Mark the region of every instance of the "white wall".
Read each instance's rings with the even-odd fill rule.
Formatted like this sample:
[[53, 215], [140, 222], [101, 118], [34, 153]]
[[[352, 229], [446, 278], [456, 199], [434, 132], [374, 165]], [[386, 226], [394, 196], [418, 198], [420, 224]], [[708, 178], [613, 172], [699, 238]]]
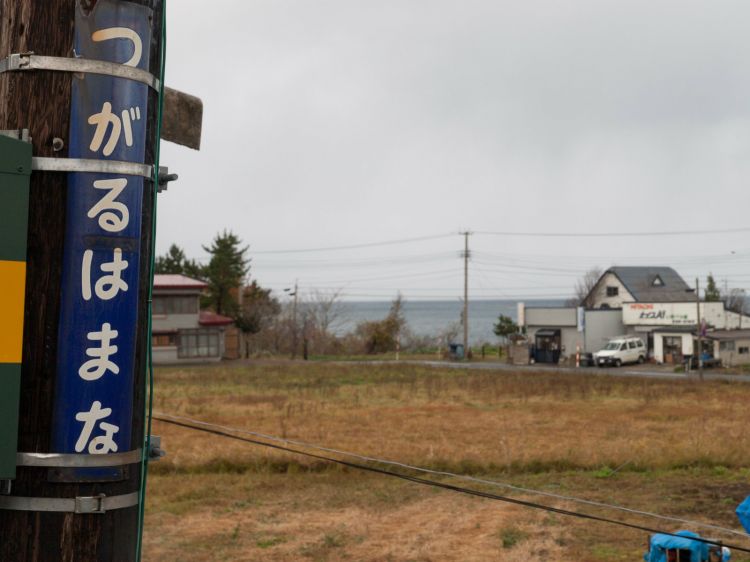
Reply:
[[595, 310], [585, 310], [585, 343], [584, 350], [592, 353], [601, 350], [606, 344], [612, 338], [626, 334], [626, 329], [622, 322], [622, 313], [618, 310], [605, 310], [595, 309]]
[[177, 351], [177, 346], [168, 346], [158, 347], [154, 346], [152, 351], [153, 355], [153, 360], [154, 364], [163, 364], [174, 363], [178, 362]]
[[546, 327], [555, 328], [577, 326], [577, 308], [573, 307], [527, 307], [525, 310], [525, 325], [529, 327]]
[[169, 332], [184, 329], [199, 328], [199, 313], [192, 314], [180, 314], [158, 315], [154, 314], [152, 317], [152, 329], [156, 332]]
[[654, 346], [653, 355], [655, 360], [659, 363], [664, 363], [664, 358], [663, 337], [680, 337], [682, 341], [682, 355], [692, 355], [693, 351], [693, 338], [692, 334], [663, 332], [654, 332], [653, 339]]
[[[606, 273], [599, 281], [592, 292], [592, 297], [590, 305], [591, 308], [602, 308], [602, 305], [606, 305], [610, 308], [621, 308], [624, 302], [631, 302], [635, 300], [633, 296], [626, 289], [617, 276], [612, 273]], [[618, 295], [614, 297], [607, 297], [607, 287], [618, 287]]]
[[720, 350], [720, 341], [714, 341], [714, 357], [721, 359], [723, 366], [734, 366], [750, 364], [750, 353], [740, 353], [740, 348], [750, 348], [750, 339], [738, 339], [734, 341], [735, 346], [734, 350]]

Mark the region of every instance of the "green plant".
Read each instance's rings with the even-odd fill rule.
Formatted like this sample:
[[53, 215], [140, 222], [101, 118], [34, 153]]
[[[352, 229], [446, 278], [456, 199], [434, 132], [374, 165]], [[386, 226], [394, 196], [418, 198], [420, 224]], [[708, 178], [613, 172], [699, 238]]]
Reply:
[[283, 543], [287, 540], [282, 537], [269, 537], [271, 538], [259, 539], [256, 542], [256, 546], [263, 549], [269, 548]]
[[515, 527], [509, 527], [501, 530], [499, 534], [502, 544], [503, 549], [510, 549], [517, 545], [520, 542], [528, 538], [528, 534], [521, 530]]

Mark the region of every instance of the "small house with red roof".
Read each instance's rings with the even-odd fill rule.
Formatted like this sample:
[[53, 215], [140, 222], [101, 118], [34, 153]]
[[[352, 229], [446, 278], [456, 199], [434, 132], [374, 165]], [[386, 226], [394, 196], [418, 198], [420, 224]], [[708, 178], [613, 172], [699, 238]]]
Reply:
[[154, 286], [152, 308], [152, 343], [154, 363], [169, 363], [211, 361], [218, 361], [226, 355], [226, 332], [233, 327], [233, 319], [210, 311], [200, 309], [200, 296], [208, 287], [207, 283], [179, 274], [156, 274], [154, 278]]

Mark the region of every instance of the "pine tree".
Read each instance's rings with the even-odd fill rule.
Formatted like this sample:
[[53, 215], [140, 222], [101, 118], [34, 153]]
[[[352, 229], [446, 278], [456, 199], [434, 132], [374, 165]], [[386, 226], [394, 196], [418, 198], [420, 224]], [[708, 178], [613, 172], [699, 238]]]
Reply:
[[506, 339], [511, 335], [518, 332], [518, 327], [516, 323], [509, 317], [501, 314], [498, 318], [498, 322], [494, 326], [494, 331], [495, 335], [502, 337]]
[[704, 293], [704, 297], [706, 302], [715, 302], [721, 300], [721, 295], [712, 274], [710, 273], [707, 278], [707, 282], [706, 287]]
[[162, 256], [158, 256], [155, 261], [155, 273], [160, 274], [182, 274], [197, 279], [205, 279], [205, 267], [192, 260], [187, 259], [183, 250], [175, 244], [172, 244], [166, 254]]
[[240, 314], [237, 297], [240, 286], [250, 268], [250, 259], [245, 256], [250, 246], [242, 247], [240, 238], [230, 231], [225, 231], [221, 234], [217, 234], [209, 248], [204, 245], [203, 249], [211, 255], [210, 261], [205, 268], [205, 279], [208, 284], [208, 294], [204, 300], [204, 304], [212, 309], [217, 313], [237, 318]]

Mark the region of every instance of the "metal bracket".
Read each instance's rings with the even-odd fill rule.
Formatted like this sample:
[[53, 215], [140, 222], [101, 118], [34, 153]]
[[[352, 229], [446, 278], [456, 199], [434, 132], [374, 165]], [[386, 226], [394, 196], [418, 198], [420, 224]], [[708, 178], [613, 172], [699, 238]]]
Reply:
[[116, 467], [139, 463], [142, 459], [142, 449], [137, 449], [121, 453], [115, 453], [95, 455], [87, 454], [41, 453], [17, 453], [16, 466], [38, 467], [88, 468], [93, 467]]
[[140, 493], [136, 491], [128, 494], [113, 496], [102, 494], [95, 496], [81, 496], [73, 498], [53, 498], [6, 496], [0, 496], [0, 510], [43, 512], [63, 512], [81, 514], [102, 514], [112, 510], [122, 509], [139, 505]]
[[152, 435], [150, 438], [150, 446], [148, 458], [150, 462], [154, 462], [159, 460], [166, 455], [166, 451], [161, 448], [161, 437]]
[[160, 193], [168, 189], [169, 182], [176, 181], [179, 177], [176, 173], [170, 174], [169, 172], [169, 168], [165, 166], [159, 166], [159, 173], [157, 189], [157, 193]]
[[92, 173], [104, 173], [111, 174], [141, 176], [148, 179], [153, 179], [153, 165], [122, 161], [68, 158], [32, 157], [32, 170], [39, 171], [73, 172]]
[[105, 61], [80, 58], [41, 56], [30, 53], [16, 53], [0, 60], [0, 73], [14, 71], [41, 70], [47, 70], [78, 73], [86, 73], [103, 75], [126, 79], [142, 83], [147, 85], [156, 91], [160, 92], [160, 80], [147, 71], [127, 65]]
[[103, 504], [104, 494], [100, 494], [96, 496], [84, 497], [75, 497], [75, 513], [81, 514], [84, 513], [95, 513], [100, 514], [105, 513]]

